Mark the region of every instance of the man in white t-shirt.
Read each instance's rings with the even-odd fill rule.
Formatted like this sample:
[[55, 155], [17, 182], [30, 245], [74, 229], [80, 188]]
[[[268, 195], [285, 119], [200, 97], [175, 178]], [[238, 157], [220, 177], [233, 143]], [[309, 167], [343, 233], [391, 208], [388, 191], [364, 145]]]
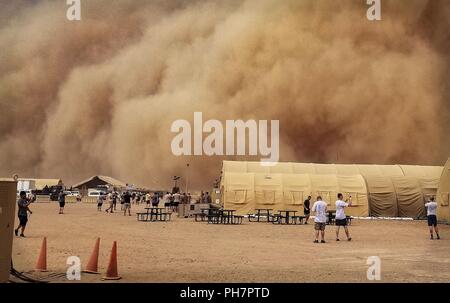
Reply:
[[437, 215], [436, 217], [437, 204], [434, 197], [431, 197], [430, 201], [429, 201], [424, 205], [427, 209], [427, 218], [430, 234], [430, 239], [433, 240], [433, 228], [435, 232], [438, 240], [440, 238], [437, 225]]
[[[340, 227], [343, 226], [345, 231], [346, 236], [348, 241], [351, 241], [352, 237], [351, 239], [348, 229], [348, 224], [345, 212], [345, 208], [351, 206], [351, 201], [346, 200], [344, 203], [343, 198], [343, 196], [340, 192], [337, 196], [338, 200], [336, 202], [336, 210], [335, 223], [337, 228], [336, 231], [336, 241], [340, 241], [339, 239], [339, 235]], [[350, 198], [351, 200], [351, 195]]]
[[326, 202], [322, 201], [322, 197], [318, 195], [316, 202], [313, 204], [312, 211], [315, 212], [315, 220], [314, 218], [315, 226], [315, 239], [314, 243], [319, 243], [319, 233], [320, 231], [321, 239], [321, 243], [325, 243], [324, 236], [325, 236], [326, 218], [327, 205]]

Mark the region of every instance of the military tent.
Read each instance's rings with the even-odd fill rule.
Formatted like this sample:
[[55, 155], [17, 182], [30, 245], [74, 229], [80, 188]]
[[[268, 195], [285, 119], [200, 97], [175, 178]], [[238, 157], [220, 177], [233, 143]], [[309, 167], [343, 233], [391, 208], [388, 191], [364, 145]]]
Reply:
[[[329, 205], [329, 209], [335, 209], [334, 203], [337, 193], [342, 192], [345, 198], [352, 196], [353, 206], [348, 209], [347, 213], [356, 216], [411, 217], [416, 218], [425, 216], [424, 202], [431, 196], [436, 194], [443, 167], [427, 166], [393, 165], [324, 164], [302, 163], [278, 163], [273, 166], [265, 166], [258, 162], [232, 161], [224, 161], [222, 171], [222, 199], [224, 207], [236, 209], [241, 215], [257, 208], [271, 208], [275, 210], [288, 209], [299, 210], [303, 208], [303, 201], [309, 195], [315, 196], [320, 195]], [[240, 180], [245, 175], [246, 181], [246, 190], [231, 189], [230, 185], [236, 182], [232, 179]], [[230, 197], [240, 196], [240, 207], [236, 207], [235, 199]]]
[[444, 168], [440, 179], [437, 197], [438, 206], [437, 215], [439, 220], [450, 221], [450, 208], [449, 204], [450, 200], [450, 158], [449, 158]]

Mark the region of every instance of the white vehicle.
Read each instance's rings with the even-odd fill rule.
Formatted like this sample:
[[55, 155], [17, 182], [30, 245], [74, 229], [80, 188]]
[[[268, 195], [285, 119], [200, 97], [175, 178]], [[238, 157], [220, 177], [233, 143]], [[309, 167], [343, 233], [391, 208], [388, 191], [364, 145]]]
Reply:
[[79, 191], [69, 191], [68, 193], [67, 191], [67, 196], [73, 196], [77, 197], [81, 196]]
[[19, 191], [18, 189], [17, 193], [17, 197], [21, 196], [20, 195], [20, 192], [23, 191], [25, 191], [27, 197], [29, 197], [33, 195], [32, 191], [30, 190], [21, 190]]
[[96, 197], [100, 196], [101, 192], [99, 191], [90, 191], [89, 193], [88, 191], [88, 196], [91, 197]]

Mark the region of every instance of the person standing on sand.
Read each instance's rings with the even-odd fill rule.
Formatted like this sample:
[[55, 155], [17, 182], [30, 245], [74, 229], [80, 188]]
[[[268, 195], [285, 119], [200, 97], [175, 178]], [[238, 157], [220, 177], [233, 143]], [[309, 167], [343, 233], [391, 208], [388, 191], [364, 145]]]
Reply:
[[[350, 236], [348, 229], [348, 225], [347, 218], [345, 214], [345, 208], [351, 206], [351, 200], [347, 203], [347, 199], [344, 203], [343, 198], [343, 196], [340, 192], [337, 197], [338, 199], [336, 202], [336, 210], [335, 223], [337, 228], [336, 231], [336, 241], [340, 241], [339, 239], [339, 235], [340, 227], [343, 226], [345, 231], [346, 236], [348, 241], [351, 241], [352, 239]], [[351, 195], [350, 198], [351, 199]]]
[[18, 232], [21, 227], [21, 232], [20, 237], [25, 237], [24, 233], [28, 220], [28, 212], [32, 215], [32, 211], [28, 208], [31, 202], [32, 201], [27, 199], [25, 191], [21, 191], [19, 200], [17, 201], [18, 207], [18, 212], [19, 224], [17, 228], [15, 230], [15, 235], [18, 236]]
[[326, 202], [322, 201], [322, 197], [318, 195], [317, 200], [312, 207], [312, 211], [315, 212], [315, 228], [314, 226], [315, 232], [315, 239], [314, 243], [319, 243], [319, 233], [320, 231], [321, 239], [320, 243], [326, 243], [324, 239], [325, 236], [326, 218], [327, 205]]
[[304, 212], [305, 220], [305, 224], [308, 224], [308, 222], [310, 215], [310, 204], [311, 196], [307, 196], [309, 197], [304, 201]]
[[58, 196], [58, 200], [60, 209], [59, 210], [59, 214], [64, 214], [65, 200], [66, 195], [68, 195], [63, 191], [65, 190], [61, 190]]
[[149, 207], [151, 203], [151, 196], [149, 192], [145, 194], [145, 198], [146, 206]]
[[439, 240], [440, 238], [438, 229], [437, 224], [437, 218], [436, 214], [437, 204], [434, 197], [431, 197], [430, 201], [429, 201], [424, 205], [427, 209], [427, 218], [429, 229], [430, 235], [430, 239], [432, 240], [434, 239], [433, 234], [433, 228], [436, 234], [436, 238]]
[[118, 193], [116, 192], [114, 192], [113, 195], [113, 210], [116, 211], [116, 206], [118, 197]]
[[114, 199], [113, 195], [115, 195], [111, 192], [109, 194], [108, 192], [107, 198], [109, 203], [109, 207], [105, 210], [108, 214], [108, 212], [113, 213], [114, 203]]
[[98, 211], [102, 211], [102, 207], [104, 198], [104, 193], [102, 192], [101, 191], [97, 199], [98, 204], [97, 205], [97, 209]]
[[123, 200], [124, 198], [124, 215], [125, 217], [128, 209], [128, 213], [130, 217], [131, 215], [131, 203], [132, 195], [127, 191], [124, 195]]

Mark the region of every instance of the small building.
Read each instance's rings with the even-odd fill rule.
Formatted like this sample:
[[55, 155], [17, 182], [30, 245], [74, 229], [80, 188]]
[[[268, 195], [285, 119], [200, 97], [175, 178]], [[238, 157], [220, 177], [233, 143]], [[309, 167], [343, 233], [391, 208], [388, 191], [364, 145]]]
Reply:
[[107, 186], [116, 190], [126, 189], [127, 185], [127, 184], [114, 178], [107, 176], [101, 176], [97, 175], [85, 180], [78, 183], [72, 186], [73, 189], [77, 189], [80, 191], [81, 195], [85, 196], [88, 194], [88, 190], [91, 189], [96, 189]]
[[33, 190], [42, 191], [46, 188], [50, 188], [54, 186], [63, 186], [63, 183], [61, 179], [49, 179], [27, 178], [20, 178], [17, 180], [18, 184], [18, 190]]

